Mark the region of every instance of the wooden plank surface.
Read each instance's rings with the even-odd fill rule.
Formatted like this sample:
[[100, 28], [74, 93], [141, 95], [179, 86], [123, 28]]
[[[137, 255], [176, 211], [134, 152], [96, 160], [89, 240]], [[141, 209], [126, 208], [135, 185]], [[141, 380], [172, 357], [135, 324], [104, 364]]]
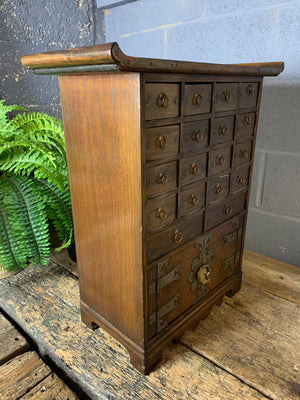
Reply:
[[29, 345], [27, 341], [15, 328], [0, 312], [0, 366], [18, 355], [22, 354], [29, 349]]
[[224, 371], [213, 363], [182, 345], [176, 345], [171, 344], [165, 349], [162, 362], [149, 376], [143, 376], [133, 367], [129, 363], [129, 358], [125, 349], [121, 345], [102, 329], [92, 331], [80, 322], [78, 281], [70, 274], [51, 262], [48, 266], [29, 267], [21, 273], [14, 277], [0, 282], [0, 304], [20, 325], [25, 327], [35, 338], [38, 342], [40, 352], [51, 357], [54, 362], [68, 374], [69, 378], [78, 383], [79, 387], [93, 399], [113, 398], [118, 399], [164, 399], [200, 399], [233, 400], [237, 398], [237, 394], [246, 399], [266, 399], [266, 397], [231, 374]]

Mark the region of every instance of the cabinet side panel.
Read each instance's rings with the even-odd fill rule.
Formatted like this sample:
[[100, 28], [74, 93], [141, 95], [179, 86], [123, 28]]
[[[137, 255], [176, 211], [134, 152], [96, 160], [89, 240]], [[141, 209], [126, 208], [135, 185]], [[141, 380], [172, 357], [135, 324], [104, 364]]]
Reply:
[[59, 78], [69, 171], [80, 285], [81, 300], [116, 328], [140, 346], [143, 342], [142, 239], [141, 161], [140, 118], [140, 78], [138, 73], [99, 74], [95, 74], [59, 76]]

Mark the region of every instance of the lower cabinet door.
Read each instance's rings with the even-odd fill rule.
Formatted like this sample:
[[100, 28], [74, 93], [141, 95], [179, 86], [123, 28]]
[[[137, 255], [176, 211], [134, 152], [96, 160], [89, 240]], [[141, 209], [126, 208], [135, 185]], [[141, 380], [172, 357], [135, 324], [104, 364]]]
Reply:
[[186, 245], [155, 262], [147, 271], [147, 296], [148, 340], [164, 329], [179, 316], [206, 296], [227, 278], [240, 269], [240, 261], [241, 241], [244, 219], [244, 214], [233, 218], [209, 232], [190, 242]]

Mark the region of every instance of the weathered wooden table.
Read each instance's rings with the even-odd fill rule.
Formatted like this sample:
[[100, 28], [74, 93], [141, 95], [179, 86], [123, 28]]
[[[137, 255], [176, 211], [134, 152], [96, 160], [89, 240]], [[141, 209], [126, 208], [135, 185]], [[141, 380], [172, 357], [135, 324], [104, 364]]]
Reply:
[[[251, 252], [245, 251], [243, 263], [244, 278], [241, 292], [231, 299], [226, 298], [216, 313], [214, 309], [207, 319], [201, 322], [197, 328], [186, 333], [179, 344], [171, 344], [165, 349], [163, 359], [156, 369], [147, 376], [143, 376], [129, 364], [129, 358], [125, 349], [102, 329], [91, 331], [80, 320], [78, 282], [76, 278], [56, 263], [51, 261], [48, 266], [30, 267], [14, 277], [0, 281], [0, 307], [15, 320], [37, 345], [41, 355], [47, 356], [72, 379], [85, 394], [83, 398], [88, 399], [201, 399], [225, 400], [242, 398], [247, 399], [300, 400], [300, 328], [300, 269]], [[64, 257], [61, 253], [59, 263], [65, 263]]]

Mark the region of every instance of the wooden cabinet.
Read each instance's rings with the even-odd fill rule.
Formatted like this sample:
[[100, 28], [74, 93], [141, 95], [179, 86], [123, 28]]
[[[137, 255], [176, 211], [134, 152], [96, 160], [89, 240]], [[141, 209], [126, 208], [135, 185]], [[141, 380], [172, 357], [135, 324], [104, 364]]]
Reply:
[[225, 294], [232, 295], [239, 290], [241, 279], [241, 261], [262, 81], [263, 75], [278, 75], [283, 68], [283, 63], [273, 63], [246, 65], [222, 65], [133, 58], [123, 54], [116, 43], [22, 57], [23, 64], [37, 73], [58, 73], [65, 132], [79, 274], [82, 320], [92, 327], [99, 325], [107, 330], [127, 348], [132, 362], [141, 372], [147, 373], [159, 362], [164, 345], [206, 316], [215, 304], [220, 304]]

